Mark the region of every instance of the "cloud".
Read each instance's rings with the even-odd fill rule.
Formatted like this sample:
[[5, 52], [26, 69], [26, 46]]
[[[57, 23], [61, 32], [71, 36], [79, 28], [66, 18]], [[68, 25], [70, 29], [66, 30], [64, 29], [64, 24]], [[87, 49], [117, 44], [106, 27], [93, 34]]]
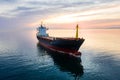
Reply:
[[69, 12], [80, 10], [89, 9], [89, 7], [91, 7], [95, 5], [97, 5], [99, 8], [99, 5], [104, 3], [104, 4], [108, 2], [109, 3], [117, 1], [117, 0], [114, 1], [110, 0], [93, 0], [95, 1], [91, 0], [84, 0], [86, 1], [80, 0], [74, 0], [76, 1], [69, 0], [63, 1], [65, 0], [58, 1], [60, 0], [51, 0], [53, 1], [47, 0], [22, 0], [18, 1], [14, 0], [3, 0], [1, 1], [0, 2], [2, 8], [3, 6], [3, 9], [1, 9], [0, 16], [9, 17], [11, 16], [12, 17], [18, 16], [20, 14], [25, 14], [30, 11], [35, 11], [42, 12], [43, 10], [47, 12], [45, 13], [48, 13], [52, 11], [52, 13], [61, 12], [65, 12], [69, 11]]
[[[42, 1], [44, 0], [23, 0], [19, 1], [13, 0], [3, 0], [1, 1], [0, 2], [2, 8], [3, 6], [3, 9], [1, 9], [0, 16], [9, 17], [11, 16], [12, 17], [16, 16], [20, 14], [21, 14], [21, 13], [21, 12], [34, 11], [41, 11], [43, 10], [47, 12], [45, 13], [50, 13], [46, 11], [48, 10], [48, 9], [52, 11], [54, 8], [54, 12], [57, 12], [59, 9], [60, 11], [64, 8], [66, 8], [70, 7], [70, 8], [75, 6], [84, 5], [92, 4], [93, 2], [84, 1], [86, 2], [75, 0], [77, 1], [72, 1], [66, 0], [68, 1], [60, 0], [62, 1], [56, 0], [51, 0], [53, 1], [46, 0]], [[12, 12], [11, 14], [8, 13]], [[16, 12], [13, 12], [14, 10]], [[23, 14], [24, 14], [26, 13], [22, 13]]]
[[0, 0], [1, 3], [14, 3], [18, 1], [15, 0]]
[[[120, 5], [119, 7], [120, 1], [118, 0], [50, 0], [52, 1], [48, 0], [0, 0], [0, 25], [4, 26], [8, 26], [10, 25], [15, 27], [19, 27], [24, 26], [22, 27], [29, 26], [31, 25], [29, 24], [35, 24], [30, 26], [34, 26], [36, 25], [40, 22], [41, 18], [43, 20], [53, 20], [53, 23], [50, 23], [52, 24], [54, 23], [55, 24], [58, 22], [65, 23], [85, 21], [96, 20], [110, 19], [114, 19], [114, 18], [118, 19], [120, 14], [120, 9], [119, 11]], [[57, 22], [55, 21], [58, 20]], [[64, 17], [64, 21], [63, 19]], [[18, 24], [15, 24], [16, 23]]]

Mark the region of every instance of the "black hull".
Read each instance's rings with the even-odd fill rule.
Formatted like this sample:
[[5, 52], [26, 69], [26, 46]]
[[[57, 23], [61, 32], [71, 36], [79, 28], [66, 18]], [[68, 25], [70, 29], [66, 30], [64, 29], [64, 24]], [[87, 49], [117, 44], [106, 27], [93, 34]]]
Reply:
[[84, 41], [84, 39], [77, 39], [79, 40], [73, 39], [72, 40], [66, 39], [58, 39], [60, 38], [57, 39], [54, 41], [52, 43], [53, 46], [64, 48], [73, 50], [78, 51], [80, 47]]
[[79, 39], [73, 38], [59, 38], [49, 37], [45, 37], [37, 36], [37, 37], [39, 41], [39, 43], [40, 45], [48, 50], [56, 51], [66, 53], [74, 53], [75, 55], [80, 54], [78, 51], [80, 47], [84, 41], [84, 39], [77, 38]]

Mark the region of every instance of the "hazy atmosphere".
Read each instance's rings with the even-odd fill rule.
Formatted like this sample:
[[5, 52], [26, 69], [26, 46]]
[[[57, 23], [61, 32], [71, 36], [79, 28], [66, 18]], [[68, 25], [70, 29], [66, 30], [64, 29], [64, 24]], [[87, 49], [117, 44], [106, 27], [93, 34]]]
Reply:
[[120, 0], [0, 0], [0, 80], [120, 80]]
[[24, 29], [35, 28], [43, 21], [44, 24], [50, 28], [75, 28], [73, 27], [77, 24], [79, 24], [81, 28], [105, 28], [103, 29], [110, 28], [120, 28], [120, 0], [0, 0], [0, 29]]

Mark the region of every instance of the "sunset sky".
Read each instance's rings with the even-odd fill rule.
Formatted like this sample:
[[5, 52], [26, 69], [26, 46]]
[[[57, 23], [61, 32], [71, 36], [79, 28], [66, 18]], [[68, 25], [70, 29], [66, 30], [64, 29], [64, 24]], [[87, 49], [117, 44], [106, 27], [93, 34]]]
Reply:
[[82, 28], [120, 28], [120, 0], [0, 0], [0, 29], [12, 29], [32, 28], [36, 28], [43, 20], [44, 25], [48, 26], [50, 28], [74, 28], [74, 27], [77, 23]]

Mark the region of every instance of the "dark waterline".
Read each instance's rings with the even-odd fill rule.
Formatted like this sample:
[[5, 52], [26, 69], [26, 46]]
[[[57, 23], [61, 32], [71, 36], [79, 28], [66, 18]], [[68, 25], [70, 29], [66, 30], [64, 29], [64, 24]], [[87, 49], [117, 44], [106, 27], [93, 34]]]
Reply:
[[[37, 45], [38, 41], [37, 42], [35, 31], [12, 32], [0, 32], [0, 80], [120, 80], [119, 75], [120, 77], [120, 55], [119, 51], [120, 51], [118, 42], [119, 44], [120, 39], [118, 35], [119, 31], [117, 30], [110, 31], [108, 30], [102, 30], [102, 33], [98, 33], [97, 34], [95, 30], [89, 30], [85, 31], [82, 31], [81, 35], [85, 37], [86, 40], [80, 50], [82, 53], [81, 60], [72, 58], [66, 57], [59, 55], [48, 53], [42, 49]], [[66, 33], [67, 36], [69, 34], [70, 36], [71, 31], [68, 31], [68, 34]], [[56, 35], [57, 36], [61, 34], [58, 34], [54, 31]], [[55, 35], [52, 31], [51, 32], [51, 34]], [[101, 32], [99, 29], [97, 32]], [[118, 39], [113, 39], [113, 38], [117, 38]], [[103, 45], [100, 43], [104, 43]], [[112, 41], [116, 40], [115, 41], [115, 42]], [[110, 44], [111, 47], [109, 47]], [[71, 36], [73, 35], [72, 33]]]

